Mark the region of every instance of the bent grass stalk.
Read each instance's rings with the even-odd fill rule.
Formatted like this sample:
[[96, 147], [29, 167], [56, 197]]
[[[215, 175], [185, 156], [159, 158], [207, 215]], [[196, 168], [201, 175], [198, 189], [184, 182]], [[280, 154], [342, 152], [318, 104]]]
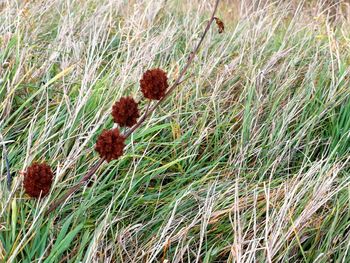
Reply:
[[[182, 79], [187, 71], [198, 51], [203, 41], [213, 22], [216, 18], [215, 16], [220, 0], [216, 0], [213, 10], [212, 14], [202, 35], [198, 43], [194, 49], [190, 54], [186, 63], [184, 67], [175, 81], [170, 87], [163, 97], [157, 102], [152, 106], [148, 103], [147, 107], [145, 112], [135, 125], [125, 132], [124, 136], [126, 140], [135, 130], [141, 126], [144, 122], [155, 110], [182, 82]], [[64, 202], [69, 196], [73, 194], [89, 180], [104, 162], [107, 159], [101, 158], [96, 164], [91, 167], [84, 177], [82, 177], [78, 183], [74, 186], [67, 190], [65, 194], [57, 200], [51, 204], [45, 214], [48, 215]]]

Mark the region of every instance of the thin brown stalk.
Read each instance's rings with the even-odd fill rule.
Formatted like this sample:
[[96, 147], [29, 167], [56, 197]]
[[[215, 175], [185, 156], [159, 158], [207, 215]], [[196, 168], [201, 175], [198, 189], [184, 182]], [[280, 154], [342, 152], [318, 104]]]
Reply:
[[[147, 108], [144, 114], [135, 125], [126, 132], [124, 136], [127, 138], [138, 128], [144, 123], [144, 122], [155, 110], [182, 82], [183, 77], [187, 71], [199, 49], [206, 35], [209, 30], [211, 25], [215, 19], [215, 14], [217, 10], [220, 0], [216, 0], [212, 14], [210, 20], [209, 20], [205, 29], [197, 45], [191, 53], [188, 58], [187, 62], [177, 78], [173, 84], [168, 90], [163, 98], [162, 98], [150, 108], [150, 104], [147, 105]], [[46, 215], [50, 214], [53, 211], [71, 195], [74, 193], [89, 180], [98, 169], [103, 163], [105, 159], [100, 159], [98, 163], [91, 167], [85, 176], [81, 178], [81, 180], [74, 186], [67, 190], [65, 194], [53, 203], [50, 206], [46, 213]]]
[[53, 203], [51, 204], [49, 208], [46, 212], [46, 216], [47, 215], [57, 208], [60, 204], [64, 202], [67, 198], [75, 192], [88, 181], [103, 163], [106, 160], [102, 158], [96, 163], [96, 164], [91, 167], [84, 177], [82, 177], [80, 181], [74, 186], [68, 189], [66, 193], [61, 197]]

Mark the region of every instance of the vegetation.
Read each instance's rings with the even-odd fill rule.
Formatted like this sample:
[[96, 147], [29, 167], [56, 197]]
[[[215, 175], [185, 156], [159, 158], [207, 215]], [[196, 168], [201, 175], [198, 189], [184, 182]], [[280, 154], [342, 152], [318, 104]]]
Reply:
[[[350, 188], [349, 184], [350, 158], [350, 54], [349, 21], [341, 14], [335, 21], [329, 19], [327, 9], [289, 2], [267, 5], [247, 14], [228, 0], [221, 2], [217, 14], [225, 24], [224, 33], [218, 35], [217, 28], [211, 27], [183, 82], [126, 142], [123, 156], [101, 166], [86, 186], [72, 195], [55, 212], [45, 215], [48, 207], [70, 187], [75, 185], [100, 158], [94, 150], [97, 135], [113, 126], [111, 106], [123, 96], [133, 96], [138, 102], [141, 97], [139, 82], [143, 72], [151, 68], [161, 68], [167, 70], [169, 85], [176, 79], [202, 34], [213, 7], [212, 1], [136, 1], [102, 0], [56, 1], [8, 1], [0, 7], [0, 151], [2, 157], [0, 168], [0, 262], [301, 262], [350, 262]], [[22, 186], [24, 169], [34, 162], [46, 162], [53, 168], [54, 180], [51, 192], [39, 201], [26, 196]], [[7, 163], [13, 182], [8, 190]], [[141, 101], [140, 108], [144, 108], [146, 102]]]

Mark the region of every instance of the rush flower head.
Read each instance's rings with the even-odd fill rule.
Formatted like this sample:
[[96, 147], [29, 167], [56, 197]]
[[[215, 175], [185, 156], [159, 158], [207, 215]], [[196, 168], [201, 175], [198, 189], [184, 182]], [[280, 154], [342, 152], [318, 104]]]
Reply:
[[141, 80], [140, 81], [141, 90], [145, 98], [151, 99], [154, 100], [159, 100], [164, 97], [166, 90], [168, 87], [167, 77], [166, 73], [162, 70], [158, 68], [155, 69], [147, 70], [143, 75]]
[[223, 22], [219, 18], [215, 17], [214, 18], [218, 27], [218, 30], [219, 34], [223, 33], [225, 28], [225, 26]]
[[119, 101], [114, 104], [112, 108], [112, 114], [114, 122], [119, 124], [122, 128], [123, 126], [132, 127], [137, 122], [137, 118], [139, 118], [138, 103], [136, 103], [134, 99], [131, 97], [122, 97]]
[[105, 158], [109, 163], [112, 160], [118, 159], [123, 154], [123, 150], [125, 146], [125, 136], [121, 135], [118, 128], [114, 128], [116, 129], [108, 130], [103, 130], [102, 132], [98, 138], [96, 144], [95, 149], [99, 154], [101, 158]]
[[49, 193], [52, 183], [53, 178], [53, 174], [51, 170], [50, 166], [45, 163], [38, 163], [34, 162], [31, 166], [28, 167], [24, 174], [24, 181], [23, 183], [25, 191], [28, 195], [32, 197], [37, 198], [45, 196]]

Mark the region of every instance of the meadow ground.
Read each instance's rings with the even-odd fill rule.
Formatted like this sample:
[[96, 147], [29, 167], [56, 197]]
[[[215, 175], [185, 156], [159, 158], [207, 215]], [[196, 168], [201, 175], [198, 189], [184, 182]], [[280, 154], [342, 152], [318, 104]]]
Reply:
[[[0, 199], [0, 262], [350, 262], [350, 176], [350, 98], [349, 74], [350, 56], [350, 22], [341, 13], [334, 22], [320, 1], [311, 4], [303, 1], [269, 4], [252, 12], [243, 12], [237, 4], [227, 0], [221, 2], [217, 14], [225, 23], [225, 33], [219, 34], [213, 24], [182, 84], [152, 115], [140, 129], [130, 137], [124, 157], [102, 166], [89, 183], [48, 216], [43, 216], [49, 204], [77, 182], [98, 159], [93, 147], [100, 131], [113, 126], [110, 114], [111, 105], [122, 96], [130, 94], [141, 100], [138, 81], [146, 69], [160, 67], [167, 70], [170, 82], [175, 79], [203, 31], [215, 1], [183, 0], [154, 1], [142, 0], [66, 0], [34, 1], [5, 1], [0, 6], [0, 146], [1, 156]], [[25, 195], [22, 187], [23, 171], [31, 162], [45, 160], [54, 168], [55, 180], [49, 196], [39, 202]], [[13, 178], [11, 192], [7, 187], [6, 158]], [[340, 10], [345, 14], [350, 8], [344, 2]]]

